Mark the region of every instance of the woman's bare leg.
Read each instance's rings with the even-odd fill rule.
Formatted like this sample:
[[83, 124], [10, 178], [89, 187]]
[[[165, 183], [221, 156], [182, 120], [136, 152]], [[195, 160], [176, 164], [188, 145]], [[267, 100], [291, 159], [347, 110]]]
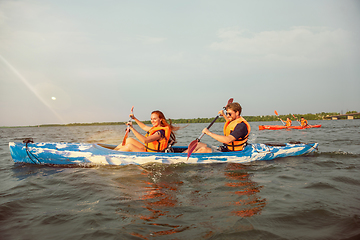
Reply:
[[127, 140], [126, 138], [126, 142], [124, 146], [121, 145], [123, 144], [119, 144], [114, 150], [122, 151], [135, 152], [144, 152], [145, 150], [145, 148], [143, 144], [136, 140], [132, 138], [128, 138]]

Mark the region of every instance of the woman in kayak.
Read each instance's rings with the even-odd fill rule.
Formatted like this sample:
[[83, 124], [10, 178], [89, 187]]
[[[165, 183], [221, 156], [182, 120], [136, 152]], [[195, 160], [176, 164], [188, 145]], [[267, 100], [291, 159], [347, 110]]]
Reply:
[[292, 124], [292, 120], [291, 122], [290, 118], [287, 118], [286, 123], [285, 121], [285, 126], [288, 127], [290, 127]]
[[169, 142], [176, 143], [176, 138], [174, 132], [180, 128], [172, 126], [171, 119], [169, 124], [164, 115], [161, 111], [153, 111], [151, 114], [151, 119], [152, 127], [146, 125], [136, 118], [133, 113], [129, 115], [137, 123], [140, 128], [148, 133], [144, 136], [136, 130], [133, 126], [131, 122], [126, 123], [139, 141], [132, 138], [127, 138], [124, 146], [121, 144], [117, 146], [114, 150], [122, 151], [135, 152], [164, 152], [168, 146]]

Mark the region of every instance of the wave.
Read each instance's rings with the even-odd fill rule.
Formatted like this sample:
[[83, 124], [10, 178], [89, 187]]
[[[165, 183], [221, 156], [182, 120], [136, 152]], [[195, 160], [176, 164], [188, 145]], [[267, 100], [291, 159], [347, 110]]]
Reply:
[[351, 158], [360, 158], [360, 153], [347, 152], [343, 151], [333, 151], [331, 152], [316, 152], [312, 155], [316, 156], [333, 157], [333, 156]]

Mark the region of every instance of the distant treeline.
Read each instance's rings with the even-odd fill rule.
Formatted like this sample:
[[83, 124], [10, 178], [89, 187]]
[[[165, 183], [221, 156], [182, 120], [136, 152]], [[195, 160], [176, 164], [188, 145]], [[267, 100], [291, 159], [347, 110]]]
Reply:
[[[252, 122], [278, 121], [280, 117], [284, 122], [288, 116], [292, 121], [296, 120], [291, 113], [287, 115], [279, 115], [279, 117], [275, 115], [255, 116], [243, 116], [247, 121]], [[108, 125], [123, 125], [127, 122], [97, 122], [95, 123], [81, 123], [59, 124], [45, 124], [33, 127], [44, 127], [65, 126], [85, 126]], [[304, 114], [293, 114], [299, 121], [301, 117], [303, 117], [308, 120], [324, 120], [326, 116], [338, 115], [341, 113], [333, 112], [327, 112], [329, 113], [321, 112], [323, 113], [310, 114], [312, 113]], [[171, 119], [172, 123], [178, 124], [197, 123], [210, 123], [215, 118], [195, 118], [193, 119]], [[224, 118], [219, 117], [216, 122], [224, 122]], [[360, 115], [355, 115], [353, 119], [360, 119]], [[151, 124], [151, 121], [142, 121], [146, 124]], [[356, 113], [356, 111], [350, 111], [345, 114]], [[341, 118], [346, 120], [346, 117]]]

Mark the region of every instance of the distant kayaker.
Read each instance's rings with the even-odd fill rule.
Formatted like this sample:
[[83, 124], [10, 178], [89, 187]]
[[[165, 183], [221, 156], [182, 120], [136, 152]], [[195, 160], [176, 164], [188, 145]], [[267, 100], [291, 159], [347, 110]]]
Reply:
[[[204, 128], [202, 132], [222, 143], [223, 143], [223, 146], [220, 146], [220, 151], [224, 152], [235, 151], [241, 151], [246, 145], [251, 129], [250, 125], [244, 118], [240, 116], [242, 109], [239, 103], [235, 102], [227, 105], [225, 109], [226, 109], [226, 116], [223, 110], [221, 110], [217, 113], [224, 117], [226, 121], [224, 127], [223, 132], [224, 130], [224, 135], [220, 135], [210, 132], [208, 128]], [[205, 144], [200, 142], [194, 152], [199, 153], [208, 153], [213, 151]]]
[[292, 120], [291, 122], [290, 118], [287, 118], [286, 123], [285, 121], [285, 126], [288, 127], [290, 127], [292, 124]]
[[303, 117], [301, 117], [301, 122], [300, 122], [302, 127], [306, 127], [308, 125], [308, 121]]
[[152, 127], [146, 125], [135, 117], [134, 114], [130, 114], [130, 117], [137, 123], [140, 128], [148, 133], [144, 136], [136, 130], [133, 126], [131, 122], [126, 123], [135, 136], [139, 141], [132, 138], [127, 138], [124, 146], [121, 144], [114, 149], [119, 151], [138, 152], [163, 152], [168, 146], [169, 141], [176, 142], [174, 131], [178, 130], [178, 127], [174, 127], [171, 123], [172, 122], [168, 123], [164, 115], [161, 111], [153, 111], [151, 114], [151, 119]]

